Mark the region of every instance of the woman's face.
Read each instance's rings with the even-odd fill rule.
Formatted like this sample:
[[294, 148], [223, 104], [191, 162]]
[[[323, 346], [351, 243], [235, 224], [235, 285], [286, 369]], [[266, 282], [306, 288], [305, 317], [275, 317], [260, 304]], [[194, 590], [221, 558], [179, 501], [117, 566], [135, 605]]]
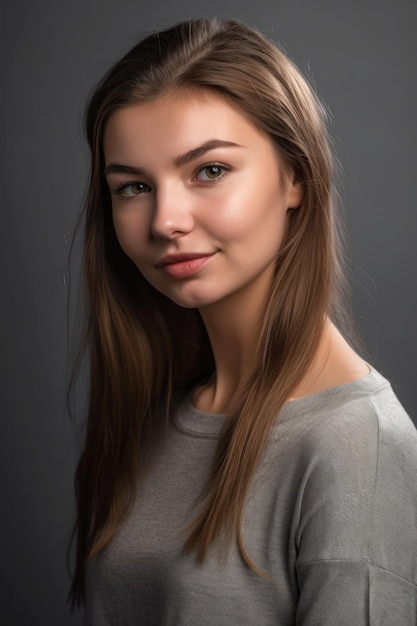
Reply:
[[202, 308], [231, 298], [251, 293], [256, 284], [270, 284], [285, 229], [288, 209], [299, 205], [302, 193], [299, 185], [286, 175], [271, 141], [226, 100], [210, 93], [164, 95], [153, 102], [125, 107], [115, 112], [108, 121], [104, 136], [105, 174], [111, 192], [114, 227], [121, 246], [147, 280], [158, 290], [181, 306]]

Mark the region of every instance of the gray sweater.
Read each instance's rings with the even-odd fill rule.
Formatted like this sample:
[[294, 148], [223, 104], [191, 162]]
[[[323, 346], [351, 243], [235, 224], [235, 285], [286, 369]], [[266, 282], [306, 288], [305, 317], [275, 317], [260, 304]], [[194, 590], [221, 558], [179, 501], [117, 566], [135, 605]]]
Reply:
[[92, 561], [88, 569], [85, 625], [108, 626], [245, 626], [409, 626], [417, 624], [417, 432], [386, 380], [374, 370], [365, 378], [286, 404], [280, 413], [246, 501], [242, 524], [244, 544], [251, 560], [271, 577], [266, 581], [244, 565], [234, 545], [227, 556], [223, 551], [213, 550], [201, 566], [192, 555], [184, 555], [179, 532], [195, 513], [195, 501], [205, 483], [225, 417], [200, 412], [191, 405], [191, 392], [178, 405], [141, 489], [133, 510], [111, 545]]

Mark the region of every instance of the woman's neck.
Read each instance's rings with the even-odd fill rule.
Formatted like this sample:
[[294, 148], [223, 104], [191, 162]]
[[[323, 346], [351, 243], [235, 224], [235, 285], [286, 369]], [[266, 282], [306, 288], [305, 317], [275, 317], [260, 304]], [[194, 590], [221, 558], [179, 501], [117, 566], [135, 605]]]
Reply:
[[[229, 305], [224, 312], [202, 311], [202, 316], [206, 326], [214, 353], [216, 369], [212, 378], [196, 390], [193, 399], [194, 407], [206, 412], [224, 414], [231, 412], [234, 402], [241, 396], [244, 386], [253, 370], [263, 315], [263, 311], [250, 306], [246, 307], [237, 307], [233, 312]], [[369, 374], [369, 366], [349, 345], [330, 320], [326, 321], [317, 351], [310, 366], [288, 400], [304, 397], [344, 383], [352, 382]]]
[[265, 277], [265, 280], [259, 280], [252, 285], [246, 287], [244, 291], [235, 293], [224, 300], [200, 309], [200, 313], [204, 322], [210, 340], [215, 362], [215, 372], [210, 380], [197, 390], [194, 398], [195, 406], [201, 410], [214, 413], [227, 413], [233, 405], [234, 400], [239, 397], [252, 372], [265, 312], [266, 300], [266, 295], [269, 291], [271, 277]]

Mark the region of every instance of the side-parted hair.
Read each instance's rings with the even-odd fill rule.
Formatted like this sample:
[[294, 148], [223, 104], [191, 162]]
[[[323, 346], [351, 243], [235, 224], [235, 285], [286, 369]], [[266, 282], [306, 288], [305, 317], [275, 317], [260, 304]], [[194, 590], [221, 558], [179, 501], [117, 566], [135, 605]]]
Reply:
[[91, 153], [91, 173], [86, 207], [83, 267], [87, 315], [86, 333], [90, 367], [90, 390], [86, 440], [75, 477], [78, 513], [75, 531], [77, 539], [76, 564], [71, 592], [72, 606], [83, 602], [86, 563], [109, 543], [131, 506], [147, 464], [158, 414], [162, 422], [169, 411], [172, 394], [193, 385], [214, 372], [214, 361], [207, 335], [198, 310], [182, 308], [152, 288], [120, 247], [113, 227], [110, 194], [104, 178], [103, 135], [108, 119], [117, 110], [132, 104], [149, 102], [166, 93], [202, 89], [224, 97], [273, 141], [284, 165], [304, 187], [301, 205], [290, 211], [287, 231], [276, 261], [276, 270], [253, 365], [253, 372], [240, 399], [226, 423], [210, 475], [193, 518], [184, 535], [184, 550], [193, 551], [201, 562], [215, 542], [224, 541], [226, 546], [235, 540], [246, 564], [263, 576], [244, 549], [241, 533], [241, 517], [247, 491], [277, 415], [313, 359], [327, 315], [337, 322], [341, 312], [340, 286], [344, 284], [335, 221], [333, 180], [334, 168], [327, 135], [325, 111], [297, 68], [272, 42], [255, 30], [235, 20], [196, 19], [146, 37], [113, 66], [94, 91], [86, 113], [86, 131]]

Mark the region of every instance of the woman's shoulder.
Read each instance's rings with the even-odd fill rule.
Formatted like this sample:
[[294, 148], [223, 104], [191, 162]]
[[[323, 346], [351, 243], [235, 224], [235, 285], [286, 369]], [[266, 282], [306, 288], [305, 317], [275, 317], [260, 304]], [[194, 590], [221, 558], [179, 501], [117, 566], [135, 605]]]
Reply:
[[284, 418], [301, 428], [292, 448], [287, 449], [284, 462], [298, 514], [297, 533], [300, 551], [300, 563], [310, 563], [330, 559], [367, 560], [380, 567], [417, 584], [417, 557], [415, 550], [417, 539], [417, 486], [417, 430], [394, 393], [389, 382], [374, 368], [368, 375], [356, 381], [338, 386], [304, 399], [296, 401], [284, 407]]
[[294, 431], [298, 431], [298, 435], [305, 433], [298, 441], [306, 454], [324, 455], [327, 459], [331, 456], [338, 457], [342, 454], [347, 454], [354, 460], [362, 450], [368, 463], [371, 456], [389, 459], [396, 457], [400, 448], [402, 457], [408, 454], [417, 466], [417, 430], [411, 419], [401, 404], [388, 381], [375, 368], [370, 368], [369, 373], [360, 379], [333, 387], [318, 393], [286, 403], [276, 423], [279, 430], [281, 419], [283, 427], [289, 422], [294, 422]]
[[[406, 613], [406, 607], [415, 608], [415, 591], [417, 583], [417, 431], [395, 394], [389, 382], [376, 370], [372, 369], [363, 377], [287, 403], [278, 416], [263, 472], [255, 486], [254, 509], [258, 518], [264, 510], [272, 510], [268, 523], [274, 518], [273, 533], [278, 538], [290, 538], [289, 549], [296, 567], [298, 589], [300, 593], [299, 614], [308, 616], [312, 610], [320, 623], [320, 616], [329, 615], [329, 600], [337, 589], [337, 598], [360, 598], [360, 593], [375, 594], [371, 609], [375, 615], [387, 608]], [[345, 602], [346, 616], [350, 615], [349, 602]]]
[[302, 493], [304, 502], [312, 497], [312, 503], [325, 494], [330, 510], [343, 508], [350, 502], [349, 507], [353, 509], [369, 507], [374, 500], [383, 507], [385, 494], [390, 494], [391, 500], [395, 496], [397, 503], [389, 509], [393, 515], [396, 506], [403, 506], [403, 498], [408, 496], [417, 520], [417, 430], [393, 391], [389, 382], [376, 370], [372, 368], [365, 377], [286, 404], [279, 415], [272, 436], [268, 452], [277, 480], [281, 485], [283, 467], [292, 490]]

